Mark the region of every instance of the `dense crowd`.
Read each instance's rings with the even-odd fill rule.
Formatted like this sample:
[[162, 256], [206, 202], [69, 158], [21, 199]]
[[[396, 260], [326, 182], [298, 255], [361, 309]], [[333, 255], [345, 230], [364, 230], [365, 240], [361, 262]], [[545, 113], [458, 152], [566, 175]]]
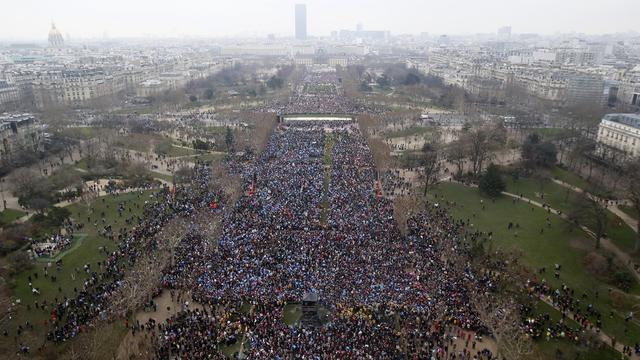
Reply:
[[[191, 289], [191, 297], [205, 309], [184, 311], [159, 327], [157, 358], [183, 357], [192, 358], [222, 357], [230, 344], [241, 343], [243, 355], [257, 359], [292, 358], [401, 358], [409, 355], [416, 358], [491, 358], [491, 351], [475, 347], [475, 335], [484, 331], [469, 301], [469, 288], [475, 286], [475, 277], [463, 257], [444, 259], [443, 252], [455, 252], [460, 238], [461, 223], [456, 223], [436, 207], [410, 220], [408, 235], [401, 234], [393, 217], [392, 203], [375, 192], [377, 177], [368, 145], [356, 124], [350, 121], [288, 121], [279, 125], [262, 153], [252, 165], [241, 168], [246, 193], [225, 216], [223, 232], [216, 251], [203, 251], [205, 239], [197, 236], [187, 237], [179, 251], [181, 261], [163, 275], [165, 287]], [[288, 326], [282, 317], [286, 304], [300, 304], [311, 293], [328, 313], [316, 328], [310, 325]], [[304, 79], [321, 85], [304, 85], [303, 89], [312, 89], [315, 97], [325, 96], [331, 87], [323, 85], [332, 74], [325, 73]], [[340, 106], [319, 99], [328, 109], [301, 112], [342, 112]], [[466, 344], [458, 349], [454, 339], [466, 338]]]
[[[108, 253], [105, 261], [99, 264], [102, 270], [88, 268], [84, 269], [89, 275], [82, 288], [76, 290], [76, 296], [72, 298], [63, 298], [51, 311], [52, 328], [49, 334], [50, 339], [59, 342], [75, 336], [85, 327], [98, 318], [108, 318], [112, 315], [109, 303], [122, 283], [126, 270], [134, 265], [137, 259], [144, 253], [152, 253], [158, 246], [156, 235], [168, 221], [176, 217], [187, 217], [200, 209], [208, 209], [211, 203], [219, 199], [219, 194], [214, 193], [209, 187], [211, 173], [207, 168], [200, 166], [195, 169], [193, 179], [189, 187], [178, 186], [173, 188], [165, 187], [157, 193], [151, 195], [144, 208], [143, 215], [129, 219], [126, 222], [134, 226], [128, 231], [121, 231], [116, 234], [110, 231], [110, 225], [104, 225], [104, 236], [119, 239], [117, 250]], [[121, 209], [124, 213], [124, 204]]]
[[[165, 286], [192, 289], [193, 299], [206, 306], [204, 310], [182, 312], [161, 326], [157, 354], [158, 358], [168, 358], [170, 354], [204, 359], [208, 353], [223, 356], [222, 351], [229, 343], [242, 342], [244, 354], [251, 358], [264, 359], [300, 357], [318, 358], [400, 358], [406, 355], [445, 358], [454, 353], [460, 358], [492, 357], [486, 349], [474, 349], [468, 340], [467, 346], [455, 349], [453, 340], [460, 330], [469, 341], [483, 329], [470, 305], [468, 288], [475, 280], [465, 261], [455, 262], [442, 260], [442, 250], [457, 246], [460, 225], [436, 208], [410, 220], [408, 237], [401, 234], [393, 218], [391, 201], [377, 196], [374, 191], [375, 175], [372, 158], [366, 142], [353, 122], [310, 122], [300, 121], [281, 124], [254, 165], [244, 171], [245, 185], [250, 191], [240, 199], [225, 219], [224, 228], [217, 251], [203, 251], [203, 238], [189, 237], [185, 242], [175, 271], [165, 272]], [[329, 314], [322, 327], [288, 326], [283, 320], [284, 304], [299, 303], [310, 293], [315, 294]], [[401, 318], [403, 336], [399, 335], [394, 323]], [[251, 311], [241, 309], [249, 303]]]
[[343, 93], [340, 81], [335, 72], [306, 72], [302, 81], [298, 86], [295, 92], [285, 102], [279, 101], [270, 103], [258, 109], [279, 114], [355, 114], [363, 112], [364, 108], [346, 98]]
[[31, 246], [31, 250], [35, 257], [44, 257], [42, 256], [51, 257], [56, 256], [60, 252], [66, 250], [71, 244], [72, 236], [68, 235], [56, 234], [37, 241], [32, 242]]
[[[110, 303], [124, 282], [126, 272], [145, 254], [152, 254], [159, 247], [157, 235], [168, 222], [177, 217], [189, 219], [200, 209], [217, 212], [224, 206], [221, 235], [213, 248], [211, 240], [193, 231], [187, 233], [175, 248], [174, 261], [161, 271], [161, 287], [186, 291], [199, 306], [192, 309], [186, 307], [165, 322], [132, 325], [132, 331], [150, 331], [155, 339], [154, 347], [157, 358], [224, 358], [233, 346], [241, 344], [236, 350], [253, 359], [304, 358], [375, 358], [492, 359], [492, 352], [476, 344], [477, 337], [486, 333], [469, 300], [478, 280], [465, 259], [458, 250], [464, 223], [454, 221], [438, 206], [429, 206], [426, 211], [409, 218], [407, 235], [401, 233], [394, 219], [392, 202], [376, 191], [378, 178], [368, 144], [356, 124], [351, 121], [288, 121], [278, 125], [261, 154], [248, 164], [228, 164], [242, 176], [245, 193], [233, 204], [225, 204], [222, 196], [213, 189], [211, 171], [204, 165], [196, 166], [190, 183], [172, 188], [167, 187], [148, 198], [142, 215], [127, 220], [131, 230], [114, 231], [105, 223], [103, 235], [118, 241], [118, 245], [97, 268], [88, 266], [83, 269], [89, 276], [71, 298], [65, 297], [45, 308], [51, 313], [50, 340], [62, 342], [77, 335], [97, 319], [113, 318]], [[316, 312], [312, 320], [289, 326], [284, 320], [284, 308], [310, 298]], [[337, 85], [335, 73], [306, 77], [309, 83]], [[304, 89], [313, 89], [316, 97], [333, 96], [330, 85], [307, 86], [298, 94], [308, 96]], [[343, 112], [341, 105], [320, 100], [327, 107], [310, 112]], [[117, 208], [126, 214], [126, 205]], [[327, 313], [321, 318], [318, 309]]]

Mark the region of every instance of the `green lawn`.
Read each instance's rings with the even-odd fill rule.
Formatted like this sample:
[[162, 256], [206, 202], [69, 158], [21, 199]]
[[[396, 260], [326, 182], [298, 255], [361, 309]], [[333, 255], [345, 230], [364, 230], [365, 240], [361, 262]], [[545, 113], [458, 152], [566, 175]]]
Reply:
[[78, 161], [77, 162], [75, 165], [76, 168], [82, 170], [86, 171], [85, 172], [89, 170], [88, 164], [86, 160], [87, 159], [83, 159]]
[[8, 208], [7, 209], [1, 212], [0, 213], [0, 226], [2, 226], [7, 225], [12, 223], [17, 219], [25, 215], [26, 213], [22, 211]]
[[557, 184], [549, 179], [519, 178], [515, 179], [510, 176], [503, 176], [507, 186], [506, 191], [512, 193], [523, 196], [541, 203], [548, 203], [552, 208], [560, 210], [565, 213], [570, 213], [573, 208], [573, 204], [576, 198], [576, 193], [572, 190]]
[[226, 155], [227, 154], [221, 153], [205, 153], [194, 157], [194, 160], [197, 160], [205, 162], [218, 162], [223, 159]]
[[618, 206], [618, 208], [629, 216], [633, 218], [634, 219], [640, 219], [640, 215], [633, 207], [624, 205], [622, 205]]
[[[509, 176], [503, 176], [507, 185], [507, 191], [516, 194], [522, 194], [523, 196], [541, 203], [546, 203], [553, 208], [561, 211], [566, 214], [571, 214], [575, 207], [575, 200], [578, 194], [569, 188], [560, 185], [548, 179], [547, 180], [528, 178], [519, 178], [516, 180]], [[608, 219], [607, 236], [611, 241], [624, 251], [630, 253], [634, 253], [634, 246], [636, 237], [636, 233], [623, 221], [617, 216], [611, 212], [607, 212]]]
[[286, 304], [283, 309], [283, 319], [284, 323], [290, 326], [298, 323], [302, 315], [300, 304]]
[[427, 134], [432, 132], [433, 128], [412, 126], [410, 127], [398, 130], [391, 130], [384, 135], [388, 138], [398, 138], [414, 136]]
[[544, 140], [551, 141], [555, 140], [556, 138], [560, 138], [569, 135], [575, 134], [576, 132], [575, 130], [560, 128], [538, 128], [540, 129], [535, 129], [530, 132], [535, 133], [542, 137]]
[[192, 149], [173, 145], [173, 146], [170, 147], [169, 152], [165, 155], [168, 157], [179, 157], [186, 156], [195, 155], [199, 153], [197, 150]]
[[[603, 326], [605, 331], [621, 340], [631, 343], [640, 337], [640, 326], [633, 324], [629, 328], [629, 332], [625, 335], [623, 316], [632, 310], [633, 302], [627, 302], [614, 306], [608, 290], [611, 286], [597, 279], [584, 268], [585, 256], [589, 253], [595, 251], [595, 241], [579, 230], [571, 229], [565, 221], [556, 216], [550, 216], [551, 228], [547, 227], [545, 223], [548, 214], [542, 209], [511, 198], [501, 197], [494, 201], [481, 195], [476, 188], [471, 188], [455, 183], [442, 183], [430, 195], [437, 195], [442, 206], [447, 206], [454, 217], [469, 221], [473, 228], [487, 232], [493, 232], [492, 246], [503, 249], [516, 249], [521, 250], [521, 262], [533, 272], [545, 266], [549, 275], [546, 279], [550, 284], [556, 287], [566, 284], [575, 290], [577, 294], [586, 293], [590, 302], [605, 315], [614, 310], [613, 320], [603, 315]], [[555, 264], [562, 265], [561, 279], [557, 280], [553, 276], [551, 270]], [[636, 295], [640, 294], [640, 286], [635, 282], [630, 292]], [[520, 225], [517, 229], [507, 230], [508, 222]], [[594, 293], [597, 289], [599, 297], [595, 300]], [[447, 201], [452, 201], [456, 205], [447, 205]]]
[[155, 178], [158, 178], [166, 181], [170, 183], [174, 182], [173, 181], [173, 176], [171, 175], [161, 173], [157, 172], [151, 171], [151, 175]]
[[[81, 203], [74, 204], [69, 206], [73, 219], [86, 225], [79, 232], [86, 234], [85, 238], [75, 244], [62, 257], [63, 266], [58, 271], [54, 263], [49, 267], [46, 263], [36, 262], [31, 270], [20, 273], [15, 276], [15, 285], [11, 288], [13, 298], [21, 301], [14, 318], [4, 326], [14, 335], [17, 324], [27, 321], [36, 324], [34, 338], [41, 343], [44, 338], [46, 332], [42, 325], [44, 320], [49, 319], [49, 312], [32, 308], [36, 299], [41, 305], [46, 298], [48, 303], [55, 302], [56, 296], [59, 302], [64, 296], [74, 297], [74, 287], [80, 290], [84, 281], [89, 275], [82, 270], [85, 264], [90, 264], [93, 271], [101, 272], [98, 262], [104, 261], [106, 257], [106, 252], [112, 251], [118, 246], [115, 242], [98, 235], [99, 227], [103, 226], [100, 213], [104, 212], [106, 223], [111, 224], [116, 234], [120, 228], [128, 227], [125, 222], [127, 216], [136, 216], [141, 215], [144, 201], [149, 200], [154, 190], [148, 191], [105, 196], [97, 199], [92, 206], [92, 213], [88, 212], [85, 204]], [[120, 218], [116, 209], [121, 202], [133, 210], [127, 212]], [[40, 295], [33, 295], [29, 286], [28, 276], [32, 276], [32, 285], [40, 290]], [[49, 278], [44, 278], [44, 268], [48, 268]], [[56, 282], [51, 281], [51, 275], [58, 277]]]
[[[607, 346], [601, 349], [586, 348], [579, 346], [567, 339], [553, 339], [539, 338], [534, 343], [540, 355], [545, 359], [550, 359], [555, 358], [557, 353], [561, 352], [564, 359], [600, 360], [611, 360], [620, 359], [620, 353]], [[549, 314], [551, 321], [558, 321], [561, 317], [561, 313], [554, 308], [542, 301], [538, 301], [536, 306], [534, 312], [538, 314]], [[577, 329], [578, 325], [575, 321], [568, 319], [564, 319], [570, 327]]]
[[209, 134], [213, 134], [213, 135], [217, 134], [218, 135], [222, 135], [226, 134], [226, 126], [208, 126], [203, 129]]
[[152, 144], [163, 141], [165, 141], [169, 138], [156, 134], [148, 134], [135, 133], [122, 136], [120, 136], [115, 139], [115, 146], [136, 151], [141, 152], [149, 152], [153, 149]]
[[590, 186], [588, 182], [584, 179], [578, 175], [562, 168], [558, 167], [554, 167], [551, 171], [552, 176], [557, 179], [576, 187], [583, 189], [588, 189]]
[[71, 128], [66, 128], [62, 130], [63, 134], [72, 138], [83, 140], [87, 140], [96, 137], [101, 128], [89, 127], [69, 127]]
[[635, 248], [636, 234], [623, 220], [611, 212], [607, 212], [608, 216], [607, 237], [622, 250], [629, 254], [634, 255]]

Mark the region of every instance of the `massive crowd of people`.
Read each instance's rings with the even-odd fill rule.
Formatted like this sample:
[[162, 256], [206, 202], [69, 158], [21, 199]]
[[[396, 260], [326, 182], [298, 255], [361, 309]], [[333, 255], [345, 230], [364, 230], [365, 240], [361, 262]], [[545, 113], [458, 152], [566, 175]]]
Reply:
[[[457, 246], [459, 225], [435, 207], [427, 214], [412, 218], [408, 237], [401, 234], [393, 218], [391, 201], [375, 195], [375, 172], [372, 157], [365, 140], [355, 123], [298, 121], [280, 124], [254, 166], [245, 169], [246, 188], [252, 189], [241, 199], [225, 219], [223, 234], [216, 252], [200, 252], [202, 239], [190, 238], [178, 271], [170, 271], [165, 275], [166, 284], [183, 284], [192, 290], [193, 299], [212, 308], [211, 313], [204, 311], [183, 312], [162, 326], [157, 355], [162, 359], [174, 354], [202, 358], [198, 355], [221, 349], [229, 341], [246, 341], [244, 353], [251, 358], [303, 357], [350, 358], [366, 357], [397, 358], [403, 355], [445, 357], [455, 352], [448, 342], [452, 327], [469, 333], [483, 330], [469, 302], [468, 289], [474, 278], [466, 263], [442, 260], [441, 250]], [[288, 303], [300, 303], [309, 292], [315, 294], [330, 313], [327, 324], [319, 328], [286, 325], [283, 320], [283, 306]], [[461, 359], [476, 356], [490, 357], [490, 351], [470, 348], [457, 349]], [[394, 324], [400, 318], [404, 336], [399, 336]], [[242, 304], [251, 304], [251, 311], [240, 311]]]
[[284, 102], [279, 101], [273, 102], [261, 107], [259, 110], [274, 112], [280, 115], [287, 114], [355, 114], [363, 112], [366, 108], [362, 105], [350, 101], [344, 96], [340, 80], [335, 72], [306, 72], [302, 81], [297, 87], [296, 91]]
[[[355, 123], [350, 121], [288, 121], [279, 125], [255, 164], [242, 168], [247, 192], [226, 215], [217, 251], [202, 251], [203, 238], [189, 237], [182, 250], [177, 269], [165, 272], [165, 284], [175, 288], [177, 284], [189, 289], [194, 300], [206, 306], [204, 310], [182, 312], [161, 326], [156, 355], [161, 359], [172, 355], [200, 358], [217, 354], [230, 342], [242, 342], [243, 353], [250, 358], [262, 359], [285, 358], [398, 358], [404, 356], [445, 358], [455, 353], [458, 358], [491, 358], [491, 352], [470, 345], [456, 349], [452, 342], [460, 330], [469, 341], [472, 333], [484, 331], [470, 304], [468, 289], [476, 280], [464, 260], [444, 260], [441, 251], [457, 247], [460, 226], [434, 207], [430, 212], [411, 218], [408, 236], [401, 234], [393, 217], [392, 203], [375, 192], [376, 172], [368, 145]], [[301, 302], [312, 293], [329, 313], [322, 326], [287, 326], [283, 319], [284, 305]], [[331, 109], [305, 112], [342, 112], [340, 106], [324, 102]], [[327, 74], [307, 79], [324, 85]], [[323, 97], [329, 86], [307, 86], [303, 89], [320, 89]], [[251, 310], [242, 310], [248, 303]]]
[[127, 222], [134, 226], [128, 231], [122, 231], [117, 234], [111, 234], [112, 238], [116, 236], [119, 242], [116, 250], [107, 254], [106, 260], [99, 264], [104, 271], [100, 272], [95, 269], [86, 269], [90, 275], [81, 289], [76, 289], [77, 295], [72, 298], [63, 298], [51, 311], [52, 327], [48, 338], [59, 343], [77, 335], [81, 330], [97, 318], [104, 319], [113, 315], [108, 305], [121, 285], [127, 269], [133, 266], [138, 258], [144, 253], [152, 253], [158, 246], [156, 235], [168, 221], [176, 217], [186, 217], [200, 209], [208, 209], [211, 203], [220, 199], [220, 194], [213, 192], [209, 187], [211, 173], [204, 165], [195, 168], [193, 179], [189, 186], [165, 187], [146, 202], [142, 216], [134, 218]]
[[[148, 200], [142, 216], [131, 219], [132, 230], [117, 232], [118, 246], [98, 268], [84, 268], [90, 276], [72, 298], [63, 298], [54, 306], [46, 306], [51, 313], [50, 340], [62, 342], [75, 336], [94, 321], [112, 317], [110, 303], [124, 282], [127, 271], [146, 253], [152, 253], [158, 246], [158, 232], [175, 217], [189, 218], [200, 209], [217, 213], [224, 207], [222, 233], [214, 249], [211, 240], [194, 232], [187, 233], [175, 250], [175, 261], [162, 270], [161, 287], [186, 291], [202, 308], [184, 309], [164, 323], [132, 326], [134, 331], [146, 329], [154, 334], [156, 357], [161, 358], [223, 358], [225, 347], [241, 342], [240, 351], [249, 358], [262, 359], [287, 358], [426, 358], [489, 359], [493, 356], [488, 349], [475, 346], [475, 337], [486, 332], [472, 306], [469, 295], [478, 282], [463, 256], [449, 256], [457, 253], [463, 224], [449, 219], [448, 214], [435, 206], [410, 218], [407, 235], [401, 233], [394, 218], [392, 202], [375, 191], [377, 176], [369, 147], [355, 121], [292, 121], [279, 124], [262, 153], [247, 164], [230, 166], [242, 175], [245, 192], [235, 204], [225, 204], [222, 194], [213, 190], [211, 171], [204, 165], [196, 166], [190, 183], [172, 188], [166, 187]], [[283, 318], [286, 304], [300, 304], [306, 298], [318, 299], [313, 307], [326, 309], [327, 315], [320, 320], [287, 326]], [[332, 113], [342, 111], [339, 106], [329, 104]], [[328, 87], [305, 87], [324, 91]]]

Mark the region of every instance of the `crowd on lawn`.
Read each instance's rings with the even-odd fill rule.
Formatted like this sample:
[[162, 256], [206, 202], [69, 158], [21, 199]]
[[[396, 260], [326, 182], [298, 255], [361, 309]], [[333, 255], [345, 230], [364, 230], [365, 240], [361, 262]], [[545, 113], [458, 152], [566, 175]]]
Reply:
[[51, 236], [46, 237], [37, 241], [32, 241], [30, 248], [33, 253], [34, 257], [51, 257], [55, 256], [60, 252], [66, 250], [71, 244], [72, 239], [72, 235], [66, 235], [56, 234]]
[[[159, 239], [155, 236], [167, 222], [176, 217], [188, 217], [197, 211], [203, 209], [210, 209], [211, 204], [220, 200], [220, 194], [210, 190], [211, 174], [209, 169], [203, 166], [199, 166], [195, 169], [192, 181], [188, 186], [165, 187], [157, 193], [151, 194], [145, 204], [142, 216], [131, 216], [125, 221], [133, 227], [129, 230], [113, 231], [102, 214], [89, 215], [88, 220], [93, 221], [103, 227], [104, 231], [103, 235], [118, 241], [117, 249], [106, 253], [106, 260], [99, 262], [97, 267], [86, 266], [84, 270], [88, 275], [81, 288], [74, 289], [74, 298], [63, 297], [55, 306], [43, 306], [42, 310], [50, 312], [51, 327], [48, 338], [59, 343], [75, 336], [96, 319], [106, 319], [112, 317], [114, 309], [110, 309], [109, 303], [122, 285], [126, 271], [145, 253], [152, 253], [158, 246]], [[121, 203], [117, 211], [126, 215], [131, 205]]]
[[[533, 338], [565, 338], [577, 342], [581, 341], [580, 334], [585, 330], [600, 333], [602, 326], [602, 320], [604, 316], [614, 317], [614, 313], [603, 314], [594, 303], [601, 295], [598, 291], [578, 293], [573, 289], [564, 284], [556, 288], [550, 285], [544, 278], [540, 279], [527, 280], [526, 286], [529, 293], [532, 297], [541, 297], [545, 298], [560, 310], [560, 319], [552, 319], [549, 314], [535, 314], [531, 309], [525, 308], [523, 314], [527, 315], [525, 326]], [[627, 356], [640, 355], [640, 342], [636, 341], [632, 346], [624, 346], [623, 351]], [[626, 315], [622, 324], [624, 333], [628, 334], [630, 325], [635, 315], [631, 312]], [[561, 266], [555, 265], [554, 277], [560, 278]], [[617, 340], [612, 337], [610, 346], [616, 346]], [[540, 269], [540, 274], [543, 278], [547, 269]]]
[[[204, 251], [206, 239], [189, 235], [180, 246], [177, 264], [163, 273], [163, 285], [173, 289], [191, 289], [191, 297], [205, 308], [183, 311], [158, 327], [157, 358], [174, 356], [191, 358], [224, 357], [223, 350], [232, 344], [241, 342], [244, 356], [257, 359], [290, 358], [401, 358], [405, 356], [447, 359], [455, 353], [458, 359], [491, 358], [491, 351], [475, 345], [476, 337], [486, 332], [472, 308], [469, 295], [477, 279], [464, 260], [450, 261], [442, 259], [442, 252], [457, 247], [461, 225], [436, 207], [410, 219], [408, 236], [401, 234], [393, 218], [391, 201], [374, 193], [375, 169], [367, 143], [354, 122], [299, 121], [280, 124], [254, 165], [244, 170], [245, 186], [249, 190], [226, 216], [217, 251]], [[289, 326], [283, 319], [284, 305], [300, 303], [308, 293], [314, 293], [329, 314], [325, 324], [317, 328], [305, 325]], [[458, 345], [455, 339], [463, 339], [466, 346]]]
[[[443, 211], [434, 206], [410, 218], [408, 235], [401, 234], [393, 217], [392, 202], [375, 192], [376, 172], [368, 145], [355, 123], [350, 121], [286, 121], [278, 126], [263, 152], [250, 166], [240, 167], [246, 192], [225, 214], [222, 233], [215, 251], [206, 251], [207, 240], [200, 236], [187, 236], [177, 251], [178, 262], [163, 272], [163, 284], [166, 288], [187, 290], [201, 308], [182, 311], [163, 324], [137, 325], [136, 330], [151, 329], [157, 332], [156, 357], [223, 358], [225, 349], [235, 344], [236, 350], [253, 359], [297, 358], [401, 358], [405, 356], [460, 359], [493, 358], [490, 350], [476, 346], [476, 337], [486, 333], [473, 308], [469, 296], [479, 282], [463, 256], [444, 259], [443, 252], [456, 253], [463, 223], [453, 220]], [[322, 325], [287, 325], [283, 319], [286, 304], [299, 304], [309, 294], [314, 294], [328, 314]]]
[[[150, 333], [154, 340], [152, 348], [157, 359], [225, 359], [229, 352], [240, 352], [249, 359], [353, 359], [404, 359], [494, 359], [494, 354], [479, 340], [489, 332], [481, 321], [472, 301], [479, 292], [491, 291], [491, 275], [474, 273], [463, 243], [468, 222], [453, 220], [444, 208], [429, 202], [424, 210], [408, 217], [406, 234], [402, 234], [393, 216], [393, 202], [376, 191], [378, 178], [369, 146], [354, 121], [287, 121], [278, 125], [262, 153], [245, 164], [229, 163], [230, 168], [242, 175], [244, 194], [233, 204], [226, 204], [207, 165], [197, 164], [189, 184], [165, 188], [149, 197], [142, 214], [126, 220], [133, 228], [114, 233], [101, 217], [106, 236], [117, 237], [117, 249], [108, 253], [105, 261], [83, 268], [88, 277], [71, 298], [56, 299], [56, 304], [35, 302], [35, 308], [50, 313], [49, 339], [60, 343], [72, 338], [99, 319], [112, 318], [110, 303], [124, 282], [126, 272], [144, 254], [152, 254], [158, 247], [157, 233], [175, 217], [190, 219], [202, 210], [222, 214], [222, 235], [215, 241], [190, 230], [175, 249], [174, 261], [161, 270], [161, 287], [190, 295], [181, 310], [166, 321], [130, 324], [131, 331]], [[321, 95], [301, 93], [279, 112], [346, 113], [342, 103], [333, 102], [334, 94], [326, 95], [327, 86], [305, 86], [301, 89], [320, 89]], [[300, 303], [310, 294], [318, 299], [317, 307], [327, 311], [321, 322], [288, 325], [284, 320], [285, 306]], [[384, 192], [400, 193], [407, 187], [396, 173], [387, 171]], [[308, 73], [303, 82], [315, 84], [339, 84], [334, 73]], [[117, 211], [126, 214], [128, 205], [122, 204]], [[200, 306], [189, 308], [188, 302], [194, 301]], [[541, 330], [532, 326], [531, 332], [538, 335]]]
[[259, 108], [259, 110], [281, 114], [356, 114], [364, 112], [367, 107], [350, 101], [344, 96], [339, 79], [336, 72], [306, 72], [301, 83], [293, 94], [284, 102], [279, 101], [271, 102]]

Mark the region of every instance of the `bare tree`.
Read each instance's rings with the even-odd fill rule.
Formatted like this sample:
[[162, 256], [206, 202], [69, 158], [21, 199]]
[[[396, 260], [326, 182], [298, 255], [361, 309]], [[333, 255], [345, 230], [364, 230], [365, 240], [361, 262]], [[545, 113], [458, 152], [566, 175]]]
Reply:
[[515, 298], [516, 294], [509, 294], [502, 290], [494, 292], [485, 292], [476, 295], [475, 304], [475, 308], [479, 317], [483, 323], [490, 331], [496, 340], [497, 346], [497, 357], [512, 360], [518, 360], [531, 355], [533, 352], [533, 343], [530, 337], [528, 337], [521, 324], [520, 309], [520, 305]]
[[504, 133], [498, 131], [499, 129], [483, 126], [478, 126], [471, 129], [461, 137], [461, 141], [465, 142], [469, 147], [469, 155], [472, 166], [472, 171], [475, 176], [479, 175], [482, 171], [486, 162], [490, 160], [493, 155], [493, 151], [500, 147], [504, 142]]
[[[247, 142], [254, 147], [257, 152], [261, 152], [266, 145], [277, 123], [275, 114], [270, 113], [249, 113], [248, 116], [253, 126], [252, 131], [248, 134], [249, 136]], [[238, 145], [240, 146], [241, 142], [238, 138]]]
[[458, 177], [462, 175], [464, 171], [464, 167], [468, 153], [468, 147], [466, 143], [460, 140], [449, 143], [446, 149], [446, 157], [449, 162], [453, 163], [456, 167], [456, 174]]
[[211, 166], [214, 181], [209, 182], [209, 186], [212, 191], [221, 191], [225, 198], [225, 202], [231, 206], [242, 196], [243, 189], [242, 188], [242, 179], [237, 175], [230, 173], [226, 167], [219, 163], [216, 163]]
[[127, 272], [121, 286], [118, 289], [118, 294], [114, 295], [109, 308], [109, 313], [121, 316], [125, 316], [132, 313], [139, 308], [150, 299], [154, 291], [160, 286], [161, 274], [159, 270], [173, 264], [176, 248], [188, 232], [190, 228], [190, 224], [188, 220], [183, 218], [175, 218], [166, 224], [159, 233], [154, 236], [157, 243], [157, 250], [142, 255], [131, 269]]
[[378, 138], [370, 137], [367, 140], [378, 171], [383, 171], [391, 167], [393, 163], [393, 159], [391, 155], [391, 151], [388, 145], [382, 140]]
[[4, 282], [0, 284], [0, 326], [6, 326], [8, 321], [11, 319], [12, 310], [13, 312], [11, 298], [8, 290]]
[[[517, 264], [518, 254], [514, 253], [502, 254], [492, 254], [495, 260], [482, 264], [483, 271], [493, 275], [492, 288], [482, 286], [474, 290], [473, 306], [480, 320], [489, 330], [497, 342], [497, 358], [512, 360], [527, 358], [533, 354], [533, 342], [526, 332], [522, 324], [520, 309], [524, 299], [520, 287], [523, 280], [521, 276], [522, 272]], [[505, 258], [499, 262], [495, 261], [496, 256]], [[494, 264], [501, 264], [497, 269]]]
[[25, 194], [33, 192], [37, 186], [39, 180], [41, 176], [38, 172], [30, 168], [19, 168], [12, 172], [9, 178], [9, 183], [13, 193], [17, 196], [21, 194]]
[[607, 209], [599, 203], [598, 199], [585, 192], [578, 195], [576, 199], [574, 209], [570, 216], [572, 218], [593, 231], [596, 238], [596, 248], [600, 248], [600, 240], [605, 234], [607, 230], [607, 221], [608, 223]]
[[[629, 162], [624, 169], [625, 177], [625, 188], [627, 196], [637, 213], [640, 213], [640, 160], [636, 159], [636, 160]], [[640, 251], [640, 219], [638, 219], [636, 225], [638, 230], [635, 243], [634, 250], [636, 251]]]
[[181, 184], [189, 182], [193, 174], [193, 169], [188, 166], [183, 165], [173, 172], [173, 183], [176, 184]]
[[431, 143], [426, 143], [423, 147], [423, 154], [422, 161], [423, 169], [422, 173], [424, 186], [424, 196], [426, 196], [430, 186], [435, 184], [439, 181], [439, 177], [441, 172], [441, 162], [440, 145]]
[[393, 209], [394, 217], [397, 222], [400, 229], [405, 235], [408, 231], [407, 224], [407, 220], [420, 211], [424, 208], [424, 204], [421, 197], [410, 194], [409, 195], [397, 196], [393, 199]]
[[62, 130], [67, 124], [70, 117], [70, 109], [60, 105], [50, 106], [44, 108], [42, 112], [42, 119], [44, 123], [48, 126], [49, 131], [56, 133]]

